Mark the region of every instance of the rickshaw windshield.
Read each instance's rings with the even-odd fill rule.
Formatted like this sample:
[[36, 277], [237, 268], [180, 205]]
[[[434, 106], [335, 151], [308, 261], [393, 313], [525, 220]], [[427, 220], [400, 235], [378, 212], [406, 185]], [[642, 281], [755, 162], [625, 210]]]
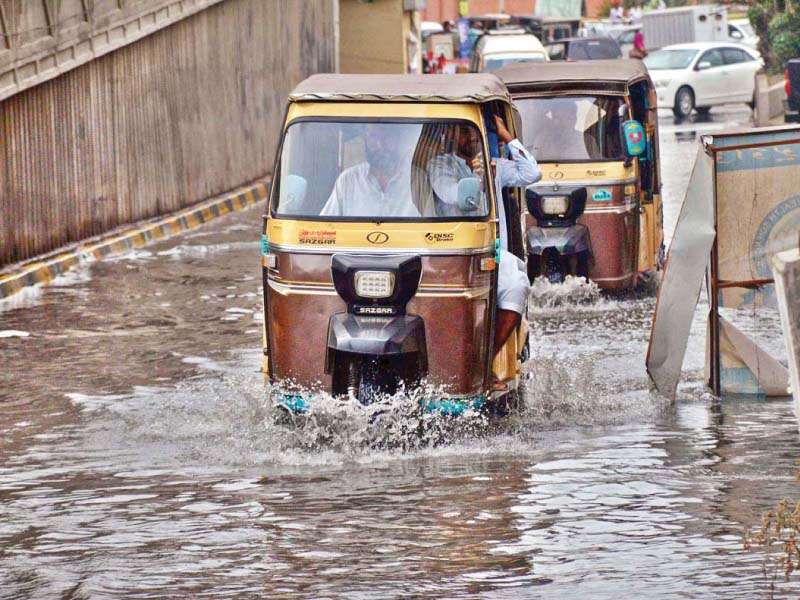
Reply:
[[466, 121], [406, 120], [392, 122], [364, 119], [341, 121], [303, 119], [292, 123], [285, 133], [278, 172], [277, 194], [273, 194], [274, 215], [307, 219], [387, 220], [456, 220], [487, 217], [489, 209], [482, 138], [477, 127]]
[[562, 97], [521, 99], [516, 102], [522, 120], [524, 145], [541, 162], [571, 162], [601, 160], [621, 160], [623, 156], [620, 128], [622, 120], [619, 115], [620, 107], [626, 105], [622, 97], [563, 96]]

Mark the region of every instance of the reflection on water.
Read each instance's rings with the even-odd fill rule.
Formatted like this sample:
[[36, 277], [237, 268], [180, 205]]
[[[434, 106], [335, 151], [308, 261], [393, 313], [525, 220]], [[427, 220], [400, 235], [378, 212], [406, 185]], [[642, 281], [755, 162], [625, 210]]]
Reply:
[[[282, 421], [268, 403], [259, 370], [261, 311], [257, 239], [258, 209], [219, 221], [197, 232], [110, 261], [89, 265], [57, 285], [38, 289], [17, 306], [1, 305], [0, 330], [30, 333], [0, 338], [0, 389], [5, 400], [0, 423], [0, 598], [574, 598], [767, 598], [759, 554], [742, 551], [742, 533], [782, 497], [798, 498], [800, 490], [793, 478], [798, 457], [797, 430], [789, 401], [737, 401], [715, 405], [701, 385], [706, 305], [698, 308], [676, 406], [651, 394], [643, 363], [654, 299], [601, 297], [586, 284], [535, 290], [531, 312], [532, 342], [524, 410], [506, 419], [419, 417], [413, 399], [399, 397], [377, 418], [358, 408], [323, 399], [310, 417], [297, 424]], [[679, 177], [665, 182], [668, 234], [673, 226], [695, 144], [672, 139], [663, 149], [666, 171]], [[779, 586], [780, 592], [798, 594], [800, 586], [793, 581]]]

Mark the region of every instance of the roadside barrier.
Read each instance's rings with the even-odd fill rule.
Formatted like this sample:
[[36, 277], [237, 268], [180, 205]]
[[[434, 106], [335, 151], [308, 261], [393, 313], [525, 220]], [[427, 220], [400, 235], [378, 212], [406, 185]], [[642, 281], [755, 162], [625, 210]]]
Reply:
[[[198, 227], [218, 217], [247, 208], [267, 198], [267, 182], [261, 181], [234, 191], [157, 219], [123, 227], [98, 237], [90, 239], [25, 262], [10, 266], [0, 272], [0, 300], [9, 297], [26, 287], [49, 282], [82, 262], [93, 260], [101, 260], [109, 255], [144, 246], [152, 242], [162, 240]], [[254, 232], [254, 239], [259, 239], [258, 232]]]

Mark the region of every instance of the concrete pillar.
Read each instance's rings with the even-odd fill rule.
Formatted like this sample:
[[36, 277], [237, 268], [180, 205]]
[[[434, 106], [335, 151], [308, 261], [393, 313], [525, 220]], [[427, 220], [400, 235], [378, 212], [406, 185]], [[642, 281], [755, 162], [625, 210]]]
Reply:
[[[419, 32], [419, 15], [417, 10], [409, 10], [408, 6], [414, 7], [418, 3], [407, 0], [340, 0], [339, 9], [339, 24], [340, 72], [345, 73], [388, 73], [401, 74], [411, 72], [421, 72], [422, 47]], [[417, 45], [417, 53], [411, 52], [415, 41]]]
[[768, 79], [766, 73], [760, 73], [756, 75], [755, 93], [756, 97], [756, 105], [755, 122], [756, 126], [768, 126], [770, 119], [770, 108], [769, 85]]

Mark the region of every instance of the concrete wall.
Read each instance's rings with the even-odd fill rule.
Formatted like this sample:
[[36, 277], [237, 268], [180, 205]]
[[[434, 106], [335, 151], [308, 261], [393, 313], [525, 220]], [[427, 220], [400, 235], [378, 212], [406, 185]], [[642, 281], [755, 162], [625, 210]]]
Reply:
[[0, 102], [0, 255], [0, 265], [28, 258], [120, 225], [176, 210], [265, 176], [271, 171], [287, 94], [296, 83], [313, 72], [334, 70], [334, 5], [332, 0], [292, 0], [290, 11], [283, 0], [224, 0], [145, 38]]
[[375, 0], [370, 3], [364, 3], [359, 0], [340, 0], [339, 8], [340, 12], [340, 69], [342, 73], [407, 73], [406, 38], [409, 27], [403, 8], [402, 0]]
[[[535, 0], [469, 0], [469, 16], [501, 12], [501, 8], [508, 14], [534, 14]], [[445, 20], [455, 20], [458, 16], [459, 0], [428, 0], [427, 8], [421, 12], [422, 20], [441, 22]]]
[[0, 100], [50, 79], [170, 25], [223, 0], [0, 0]]
[[[477, 15], [491, 13], [498, 13], [503, 6], [506, 14], [534, 14], [535, 0], [469, 0], [469, 15]], [[428, 0], [427, 8], [421, 12], [422, 20], [441, 22], [445, 20], [455, 20], [458, 15], [458, 0]], [[590, 18], [598, 18], [603, 8], [610, 0], [585, 0], [586, 16]]]

